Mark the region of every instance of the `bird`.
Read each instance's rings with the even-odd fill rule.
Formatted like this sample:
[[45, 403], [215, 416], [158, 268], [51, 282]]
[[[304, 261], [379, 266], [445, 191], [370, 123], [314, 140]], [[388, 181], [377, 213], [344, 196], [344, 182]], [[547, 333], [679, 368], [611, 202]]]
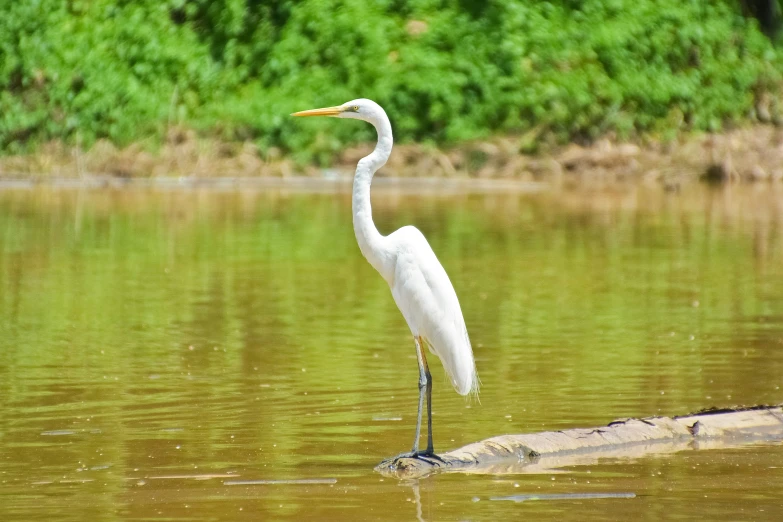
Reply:
[[[423, 234], [413, 226], [405, 226], [386, 236], [379, 232], [372, 219], [370, 188], [374, 174], [388, 161], [393, 145], [392, 127], [384, 109], [372, 100], [362, 98], [349, 101], [342, 105], [296, 112], [291, 116], [302, 117], [322, 116], [361, 120], [373, 124], [377, 133], [377, 143], [373, 151], [358, 162], [353, 180], [352, 197], [353, 227], [358, 245], [364, 257], [389, 285], [393, 298], [412, 333], [419, 370], [419, 397], [415, 435], [412, 450], [397, 457], [443, 460], [434, 452], [431, 403], [432, 379], [425, 353], [425, 347], [439, 358], [454, 389], [461, 395], [478, 394], [480, 383], [466, 326], [456, 292], [446, 272]], [[427, 408], [427, 446], [422, 452], [419, 448], [423, 406], [425, 395]]]

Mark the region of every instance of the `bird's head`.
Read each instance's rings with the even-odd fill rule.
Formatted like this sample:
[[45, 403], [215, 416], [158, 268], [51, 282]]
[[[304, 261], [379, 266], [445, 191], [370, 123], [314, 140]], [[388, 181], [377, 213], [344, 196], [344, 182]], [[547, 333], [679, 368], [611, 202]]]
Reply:
[[349, 101], [341, 105], [337, 106], [308, 110], [292, 113], [292, 116], [302, 117], [327, 116], [342, 118], [346, 118], [359, 119], [373, 124], [386, 119], [385, 111], [376, 103], [371, 100], [362, 98]]

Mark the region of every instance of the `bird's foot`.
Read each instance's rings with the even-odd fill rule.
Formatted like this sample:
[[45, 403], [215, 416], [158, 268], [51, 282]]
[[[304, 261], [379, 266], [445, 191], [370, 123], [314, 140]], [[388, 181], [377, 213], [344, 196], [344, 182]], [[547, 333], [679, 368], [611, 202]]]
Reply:
[[406, 458], [421, 460], [429, 464], [434, 466], [442, 464], [446, 464], [446, 461], [436, 454], [431, 450], [405, 452], [389, 460], [395, 461], [395, 462], [401, 459]]
[[391, 474], [399, 477], [404, 476], [423, 476], [440, 468], [445, 468], [450, 464], [431, 450], [429, 451], [413, 451], [400, 454], [394, 457], [385, 459], [375, 467], [376, 471], [387, 474]]
[[435, 453], [433, 449], [429, 449], [422, 452], [420, 452], [418, 456], [423, 457], [437, 461], [443, 464], [446, 464], [446, 461], [441, 457]]

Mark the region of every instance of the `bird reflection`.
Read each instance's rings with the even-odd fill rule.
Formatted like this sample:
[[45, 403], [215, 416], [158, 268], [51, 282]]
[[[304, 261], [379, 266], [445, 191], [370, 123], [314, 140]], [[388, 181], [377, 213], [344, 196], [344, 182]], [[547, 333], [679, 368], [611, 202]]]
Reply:
[[420, 484], [418, 479], [415, 480], [405, 481], [404, 480], [403, 485], [411, 486], [413, 493], [413, 498], [416, 508], [416, 520], [419, 522], [426, 522], [423, 516], [423, 509], [421, 499]]

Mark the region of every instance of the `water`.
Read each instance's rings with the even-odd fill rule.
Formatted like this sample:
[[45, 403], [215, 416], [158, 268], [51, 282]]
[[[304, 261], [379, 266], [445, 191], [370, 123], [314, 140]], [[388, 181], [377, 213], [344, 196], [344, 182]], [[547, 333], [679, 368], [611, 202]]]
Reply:
[[[303, 194], [283, 191], [63, 190], [41, 189], [0, 191], [0, 520], [463, 520], [645, 517], [651, 519], [780, 520], [783, 446], [773, 443], [634, 458], [607, 459], [550, 473], [505, 475], [440, 474], [417, 481], [398, 481], [371, 470], [383, 458], [409, 449], [415, 421], [417, 371], [413, 342], [384, 282], [360, 256], [352, 235], [349, 194]], [[435, 449], [448, 450], [494, 435], [603, 425], [617, 417], [684, 414], [704, 407], [783, 402], [783, 188], [767, 185], [723, 190], [692, 187], [670, 194], [656, 187], [625, 188], [617, 191], [425, 195], [378, 190], [373, 196], [376, 222], [383, 233], [412, 222], [425, 233], [458, 290], [482, 381], [481, 403], [467, 402], [452, 391], [437, 360], [432, 358]]]

